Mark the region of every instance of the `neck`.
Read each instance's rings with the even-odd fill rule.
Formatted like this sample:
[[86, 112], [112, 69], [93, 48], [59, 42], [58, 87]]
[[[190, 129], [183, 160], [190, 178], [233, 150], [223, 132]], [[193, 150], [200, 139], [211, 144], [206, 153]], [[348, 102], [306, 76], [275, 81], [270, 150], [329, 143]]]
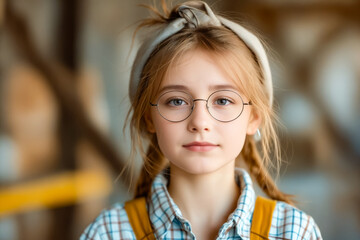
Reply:
[[[227, 219], [229, 215], [236, 207], [238, 198], [240, 194], [240, 190], [235, 181], [235, 173], [233, 164], [229, 164], [221, 169], [211, 173], [201, 174], [189, 174], [174, 166], [171, 166], [170, 183], [168, 189], [171, 196], [180, 209], [184, 217], [189, 220], [198, 239], [205, 238], [215, 238], [220, 227]], [[206, 232], [210, 232], [208, 236], [202, 236]], [[208, 230], [212, 228], [212, 232]]]

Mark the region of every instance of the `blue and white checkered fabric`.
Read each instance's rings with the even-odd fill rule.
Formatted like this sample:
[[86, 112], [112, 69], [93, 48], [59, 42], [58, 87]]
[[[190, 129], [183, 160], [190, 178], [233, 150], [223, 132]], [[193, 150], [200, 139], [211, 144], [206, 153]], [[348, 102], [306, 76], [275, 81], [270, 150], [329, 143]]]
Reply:
[[[160, 173], [155, 179], [152, 185], [150, 199], [148, 199], [148, 211], [155, 235], [157, 239], [170, 239], [174, 240], [191, 239], [196, 239], [191, 229], [190, 223], [186, 219], [182, 217], [181, 211], [173, 201], [167, 190], [167, 178]], [[275, 240], [282, 239], [322, 239], [320, 232], [312, 217], [288, 204], [278, 201], [273, 214], [271, 227], [269, 235], [269, 239]], [[255, 194], [252, 182], [248, 173], [242, 169], [236, 169], [237, 180], [242, 189], [237, 207], [220, 229], [217, 239], [236, 239], [249, 240], [252, 217], [255, 203]], [[115, 204], [111, 209], [103, 211], [86, 229], [80, 238], [82, 240], [101, 240], [120, 239], [131, 240], [136, 239], [130, 224], [123, 204]]]

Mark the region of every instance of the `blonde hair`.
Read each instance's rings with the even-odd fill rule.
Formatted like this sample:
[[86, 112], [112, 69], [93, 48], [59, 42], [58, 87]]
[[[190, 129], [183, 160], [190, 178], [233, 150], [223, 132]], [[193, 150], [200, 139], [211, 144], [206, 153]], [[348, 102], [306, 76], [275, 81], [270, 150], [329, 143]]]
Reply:
[[[252, 107], [262, 119], [261, 129], [262, 135], [260, 144], [262, 151], [261, 156], [252, 136], [246, 136], [245, 144], [236, 161], [237, 166], [242, 159], [247, 164], [251, 176], [255, 178], [260, 187], [270, 198], [283, 201], [288, 203], [292, 203], [290, 195], [282, 193], [276, 186], [268, 170], [269, 166], [279, 170], [280, 162], [280, 152], [278, 140], [274, 125], [276, 118], [267, 94], [263, 85], [263, 78], [261, 70], [254, 55], [239, 37], [227, 28], [208, 25], [195, 28], [185, 28], [162, 42], [151, 55], [143, 70], [138, 88], [128, 114], [129, 119], [131, 114], [130, 127], [132, 146], [132, 160], [135, 156], [138, 149], [144, 161], [135, 190], [135, 197], [146, 196], [149, 192], [151, 184], [154, 178], [168, 163], [159, 148], [155, 134], [148, 131], [146, 118], [149, 118], [149, 102], [153, 102], [156, 97], [159, 86], [170, 68], [186, 53], [191, 50], [200, 49], [213, 56], [219, 65], [234, 81], [252, 103]], [[176, 17], [177, 6], [169, 12], [165, 0], [161, 0], [163, 15], [154, 7], [146, 6], [157, 16], [143, 21], [135, 32], [142, 27], [151, 27], [161, 24], [166, 24]], [[271, 163], [271, 149], [276, 163]], [[148, 143], [147, 151], [145, 151], [143, 139]]]

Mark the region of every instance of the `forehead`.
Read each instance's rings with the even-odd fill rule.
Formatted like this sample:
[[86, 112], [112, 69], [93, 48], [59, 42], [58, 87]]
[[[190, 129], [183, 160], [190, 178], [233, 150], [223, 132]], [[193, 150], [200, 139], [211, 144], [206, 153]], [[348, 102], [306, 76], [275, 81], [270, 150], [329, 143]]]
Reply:
[[214, 55], [203, 50], [199, 50], [190, 51], [184, 54], [180, 57], [172, 62], [160, 85], [159, 92], [176, 89], [181, 90], [186, 90], [190, 92], [200, 92], [213, 91], [221, 89], [229, 89], [240, 90], [233, 78], [229, 74], [219, 62], [214, 60]]

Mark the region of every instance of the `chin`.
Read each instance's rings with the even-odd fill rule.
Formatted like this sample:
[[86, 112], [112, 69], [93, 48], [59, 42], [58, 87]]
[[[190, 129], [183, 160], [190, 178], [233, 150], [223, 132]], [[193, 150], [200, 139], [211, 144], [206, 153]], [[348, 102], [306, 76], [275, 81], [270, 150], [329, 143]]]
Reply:
[[225, 166], [223, 165], [216, 165], [207, 163], [199, 162], [199, 160], [196, 164], [192, 163], [186, 166], [182, 165], [179, 165], [173, 166], [177, 169], [174, 171], [179, 171], [183, 172], [187, 174], [196, 175], [201, 175], [210, 174], [216, 172], [220, 170]]

